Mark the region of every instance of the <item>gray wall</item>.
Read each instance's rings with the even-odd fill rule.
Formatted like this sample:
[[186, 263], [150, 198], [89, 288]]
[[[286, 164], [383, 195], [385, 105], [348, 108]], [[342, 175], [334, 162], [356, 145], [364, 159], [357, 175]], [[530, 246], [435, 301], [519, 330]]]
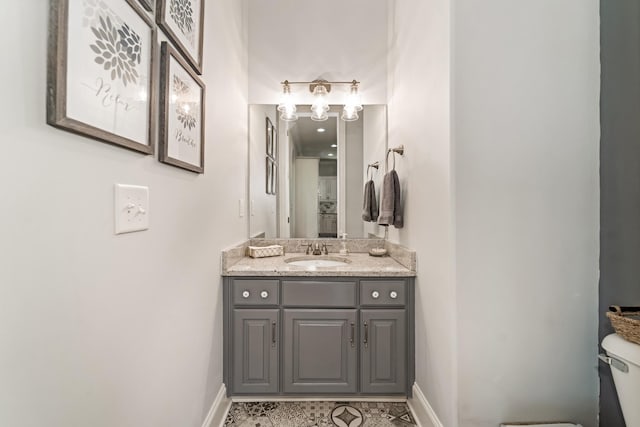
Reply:
[[[614, 1], [602, 0], [600, 8], [601, 16], [601, 56], [602, 68], [601, 85], [601, 205], [600, 316], [599, 339], [612, 332], [610, 325], [604, 314], [610, 304], [640, 304], [640, 72], [640, 6], [637, 1]], [[619, 427], [624, 425], [609, 367], [600, 364], [601, 400], [600, 427]]]

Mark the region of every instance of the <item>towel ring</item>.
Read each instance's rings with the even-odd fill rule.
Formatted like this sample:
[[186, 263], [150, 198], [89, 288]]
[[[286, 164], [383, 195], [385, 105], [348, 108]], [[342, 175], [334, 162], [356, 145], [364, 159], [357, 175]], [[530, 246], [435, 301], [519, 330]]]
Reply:
[[367, 178], [368, 180], [372, 180], [373, 178], [373, 171], [371, 171], [371, 175], [369, 175], [369, 172], [371, 168], [375, 168], [377, 171], [379, 167], [379, 162], [377, 161], [373, 163], [372, 163], [367, 166]]
[[389, 172], [388, 163], [388, 158], [389, 154], [393, 152], [394, 153], [393, 160], [393, 170], [395, 170], [395, 154], [397, 153], [401, 155], [405, 154], [404, 153], [404, 145], [400, 145], [399, 147], [393, 148], [388, 149], [387, 152], [385, 162], [385, 171]]

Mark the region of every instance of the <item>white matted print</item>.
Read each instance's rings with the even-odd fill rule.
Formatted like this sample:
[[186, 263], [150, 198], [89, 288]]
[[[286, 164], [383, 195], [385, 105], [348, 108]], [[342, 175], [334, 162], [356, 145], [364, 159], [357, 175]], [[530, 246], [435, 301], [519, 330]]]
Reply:
[[169, 38], [195, 70], [198, 74], [202, 74], [203, 19], [204, 15], [204, 0], [158, 0], [158, 5], [156, 13], [156, 20], [161, 29], [166, 33]]
[[152, 81], [155, 35], [153, 23], [133, 0], [52, 0], [48, 68], [48, 123], [58, 127], [149, 154], [153, 153], [154, 123], [154, 87]]
[[180, 56], [166, 41], [161, 44], [160, 110], [160, 161], [189, 170], [200, 173], [204, 173], [204, 110], [205, 86]]

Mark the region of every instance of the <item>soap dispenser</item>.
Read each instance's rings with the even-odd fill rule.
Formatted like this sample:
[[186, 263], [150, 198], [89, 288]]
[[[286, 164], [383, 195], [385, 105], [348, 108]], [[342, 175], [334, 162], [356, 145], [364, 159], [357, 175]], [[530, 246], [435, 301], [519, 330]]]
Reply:
[[346, 239], [347, 237], [347, 233], [343, 233], [342, 236], [341, 243], [341, 247], [340, 252], [339, 250], [340, 255], [348, 255], [349, 253], [348, 249], [347, 248], [347, 243]]

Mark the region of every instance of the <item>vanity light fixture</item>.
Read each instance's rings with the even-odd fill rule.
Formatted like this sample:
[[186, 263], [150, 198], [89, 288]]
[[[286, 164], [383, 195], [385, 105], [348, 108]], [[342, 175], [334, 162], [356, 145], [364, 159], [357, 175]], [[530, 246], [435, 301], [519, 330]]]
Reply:
[[323, 133], [327, 130], [324, 128], [317, 128], [317, 132], [322, 133]]
[[331, 147], [333, 148], [337, 148], [337, 144], [332, 144]]
[[318, 79], [313, 81], [299, 82], [291, 82], [287, 80], [280, 83], [283, 85], [283, 97], [281, 102], [278, 106], [278, 111], [280, 111], [282, 120], [287, 121], [297, 121], [296, 106], [291, 93], [291, 85], [296, 85], [300, 84], [309, 85], [309, 89], [313, 96], [313, 101], [311, 107], [311, 119], [315, 121], [324, 121], [328, 119], [328, 112], [330, 108], [327, 100], [327, 96], [331, 91], [332, 85], [349, 85], [349, 93], [345, 102], [341, 118], [345, 121], [354, 121], [359, 119], [358, 112], [363, 109], [358, 93], [358, 89], [360, 82], [353, 80], [349, 82], [342, 81], [332, 82], [326, 80]]

